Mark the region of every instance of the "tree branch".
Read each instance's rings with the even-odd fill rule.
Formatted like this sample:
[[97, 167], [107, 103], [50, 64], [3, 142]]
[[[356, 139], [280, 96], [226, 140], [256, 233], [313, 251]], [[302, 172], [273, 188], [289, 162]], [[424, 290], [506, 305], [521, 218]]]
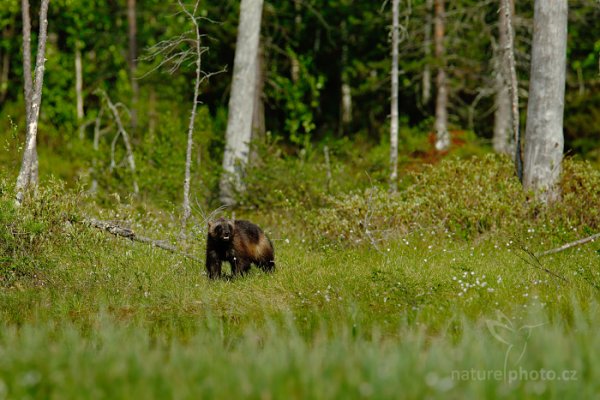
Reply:
[[561, 252], [570, 248], [585, 244], [594, 240], [600, 238], [600, 233], [598, 233], [576, 241], [574, 241], [566, 244], [557, 248], [556, 248], [538, 253], [534, 254], [537, 258]]
[[202, 262], [199, 258], [181, 251], [174, 246], [163, 240], [157, 240], [136, 234], [133, 230], [119, 226], [109, 221], [103, 221], [92, 218], [85, 218], [82, 222], [87, 225], [107, 232], [119, 237], [130, 239], [132, 241], [148, 244], [154, 247], [162, 249], [180, 255], [198, 262]]
[[[118, 128], [118, 132], [117, 135], [113, 141], [112, 148], [113, 154], [114, 156], [114, 147], [117, 138], [120, 134], [123, 138], [127, 154], [127, 161], [133, 176], [133, 186], [135, 196], [139, 193], [139, 189], [137, 181], [135, 177], [136, 169], [135, 160], [129, 136], [122, 123], [117, 107], [122, 105], [119, 103], [116, 105], [112, 103], [106, 92], [100, 90], [95, 91], [105, 99], [108, 106], [113, 116]], [[114, 167], [114, 157], [111, 163], [111, 167]]]

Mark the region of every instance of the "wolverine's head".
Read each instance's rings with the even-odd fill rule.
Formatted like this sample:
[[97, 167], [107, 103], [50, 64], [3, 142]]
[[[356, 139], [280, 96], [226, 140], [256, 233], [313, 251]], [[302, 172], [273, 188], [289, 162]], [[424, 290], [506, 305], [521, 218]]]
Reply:
[[208, 232], [209, 236], [217, 240], [228, 242], [233, 239], [234, 229], [234, 225], [232, 220], [228, 220], [223, 218], [220, 218], [216, 220], [208, 223]]

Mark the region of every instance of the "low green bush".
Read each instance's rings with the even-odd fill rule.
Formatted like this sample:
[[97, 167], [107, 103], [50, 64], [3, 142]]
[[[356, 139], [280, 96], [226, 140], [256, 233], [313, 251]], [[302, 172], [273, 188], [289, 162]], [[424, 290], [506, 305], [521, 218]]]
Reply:
[[526, 229], [571, 230], [579, 226], [587, 232], [597, 231], [600, 227], [600, 172], [587, 163], [566, 159], [560, 184], [562, 199], [546, 207], [534, 199], [532, 194], [525, 192], [515, 175], [512, 163], [509, 159], [494, 155], [464, 159], [447, 159], [438, 164], [425, 167], [422, 171], [409, 174], [408, 179], [414, 182], [398, 193], [388, 193], [384, 187], [374, 186], [362, 191], [330, 197], [326, 208], [319, 209], [315, 219], [315, 231], [331, 240], [354, 243], [381, 238], [391, 233], [401, 234], [418, 229], [440, 230], [468, 239], [492, 231], [502, 231], [513, 234]]
[[53, 266], [52, 249], [66, 244], [72, 236], [79, 234], [77, 227], [69, 222], [77, 220], [77, 211], [82, 197], [72, 193], [65, 193], [63, 184], [56, 182], [52, 182], [39, 188], [30, 194], [21, 206], [17, 207], [14, 198], [14, 192], [4, 183], [0, 192], [0, 286], [11, 286], [21, 278], [33, 279], [34, 283], [41, 282], [41, 278], [45, 271]]

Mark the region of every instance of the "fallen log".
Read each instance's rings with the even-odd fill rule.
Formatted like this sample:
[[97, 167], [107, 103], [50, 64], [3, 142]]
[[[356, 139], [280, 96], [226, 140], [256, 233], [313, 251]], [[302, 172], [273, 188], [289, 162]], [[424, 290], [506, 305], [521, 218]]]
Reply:
[[133, 241], [148, 244], [154, 247], [169, 251], [183, 256], [198, 262], [202, 262], [199, 258], [181, 251], [174, 246], [163, 240], [157, 240], [136, 234], [132, 229], [122, 227], [112, 222], [99, 220], [92, 218], [85, 218], [82, 222], [87, 225], [107, 232], [117, 236], [129, 239]]

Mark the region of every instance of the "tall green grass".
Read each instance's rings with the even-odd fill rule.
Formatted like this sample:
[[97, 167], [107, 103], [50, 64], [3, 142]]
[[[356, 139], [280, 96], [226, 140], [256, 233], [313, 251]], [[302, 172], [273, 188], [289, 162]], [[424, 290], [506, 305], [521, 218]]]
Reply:
[[[232, 337], [225, 334], [222, 320], [210, 319], [202, 322], [206, 327], [185, 340], [156, 336], [139, 327], [117, 322], [105, 314], [99, 314], [93, 321], [93, 330], [84, 335], [74, 324], [27, 324], [2, 330], [0, 334], [0, 398], [98, 399], [163, 398], [308, 398], [322, 399], [357, 398], [441, 398], [522, 398], [541, 399], [592, 398], [600, 392], [599, 337], [589, 333], [599, 326], [598, 306], [576, 314], [570, 329], [560, 322], [548, 322], [551, 318], [542, 310], [534, 310], [516, 324], [506, 339], [514, 340], [519, 352], [526, 343], [523, 359], [505, 361], [507, 346], [492, 335], [485, 324], [466, 321], [457, 314], [452, 314], [462, 334], [428, 335], [426, 329], [404, 322], [396, 326], [394, 335], [383, 335], [375, 328], [358, 335], [350, 323], [336, 324], [334, 334], [323, 327], [308, 338], [300, 333], [290, 315], [283, 323], [271, 321]], [[532, 329], [530, 337], [518, 342], [519, 327], [529, 324], [545, 324]]]
[[[345, 240], [330, 240], [316, 225], [324, 223], [323, 215], [350, 215], [337, 206], [366, 200], [357, 195], [333, 199], [325, 195], [320, 210], [301, 202], [265, 213], [240, 209], [237, 216], [252, 219], [265, 228], [275, 244], [277, 269], [272, 275], [255, 270], [240, 280], [208, 281], [200, 263], [151, 247], [108, 235], [82, 223], [85, 214], [101, 213], [82, 193], [64, 192], [60, 186], [46, 185], [23, 208], [15, 210], [9, 185], [0, 189], [0, 399], [27, 398], [401, 398], [591, 398], [600, 392], [598, 344], [600, 261], [597, 242], [538, 260], [530, 254], [584, 235], [598, 223], [595, 211], [586, 209], [597, 200], [574, 196], [576, 191], [593, 196], [596, 174], [584, 168], [564, 193], [569, 209], [558, 210], [555, 220], [522, 208], [516, 216], [490, 206], [493, 221], [501, 214], [514, 220], [463, 231], [452, 228], [451, 221], [472, 220], [486, 208], [437, 207], [431, 214], [415, 213], [411, 225], [408, 213], [369, 236], [361, 223], [331, 225], [332, 230], [355, 229]], [[167, 214], [144, 205], [126, 203], [101, 212], [102, 219], [129, 220], [136, 231], [159, 238], [170, 237], [179, 227]], [[393, 206], [441, 201], [443, 195], [424, 185], [410, 188], [420, 198], [402, 197]], [[510, 202], [511, 183], [502, 198], [477, 189], [460, 197], [461, 201]], [[204, 247], [203, 226], [197, 226], [197, 236], [188, 240], [186, 251], [202, 258]], [[456, 164], [441, 165], [455, 181], [461, 174]], [[420, 179], [443, 182], [440, 170]], [[501, 170], [481, 172], [481, 177], [503, 176]], [[434, 223], [441, 211], [446, 212], [443, 225]], [[388, 210], [374, 200], [373, 212]], [[482, 165], [499, 168], [487, 159]]]

